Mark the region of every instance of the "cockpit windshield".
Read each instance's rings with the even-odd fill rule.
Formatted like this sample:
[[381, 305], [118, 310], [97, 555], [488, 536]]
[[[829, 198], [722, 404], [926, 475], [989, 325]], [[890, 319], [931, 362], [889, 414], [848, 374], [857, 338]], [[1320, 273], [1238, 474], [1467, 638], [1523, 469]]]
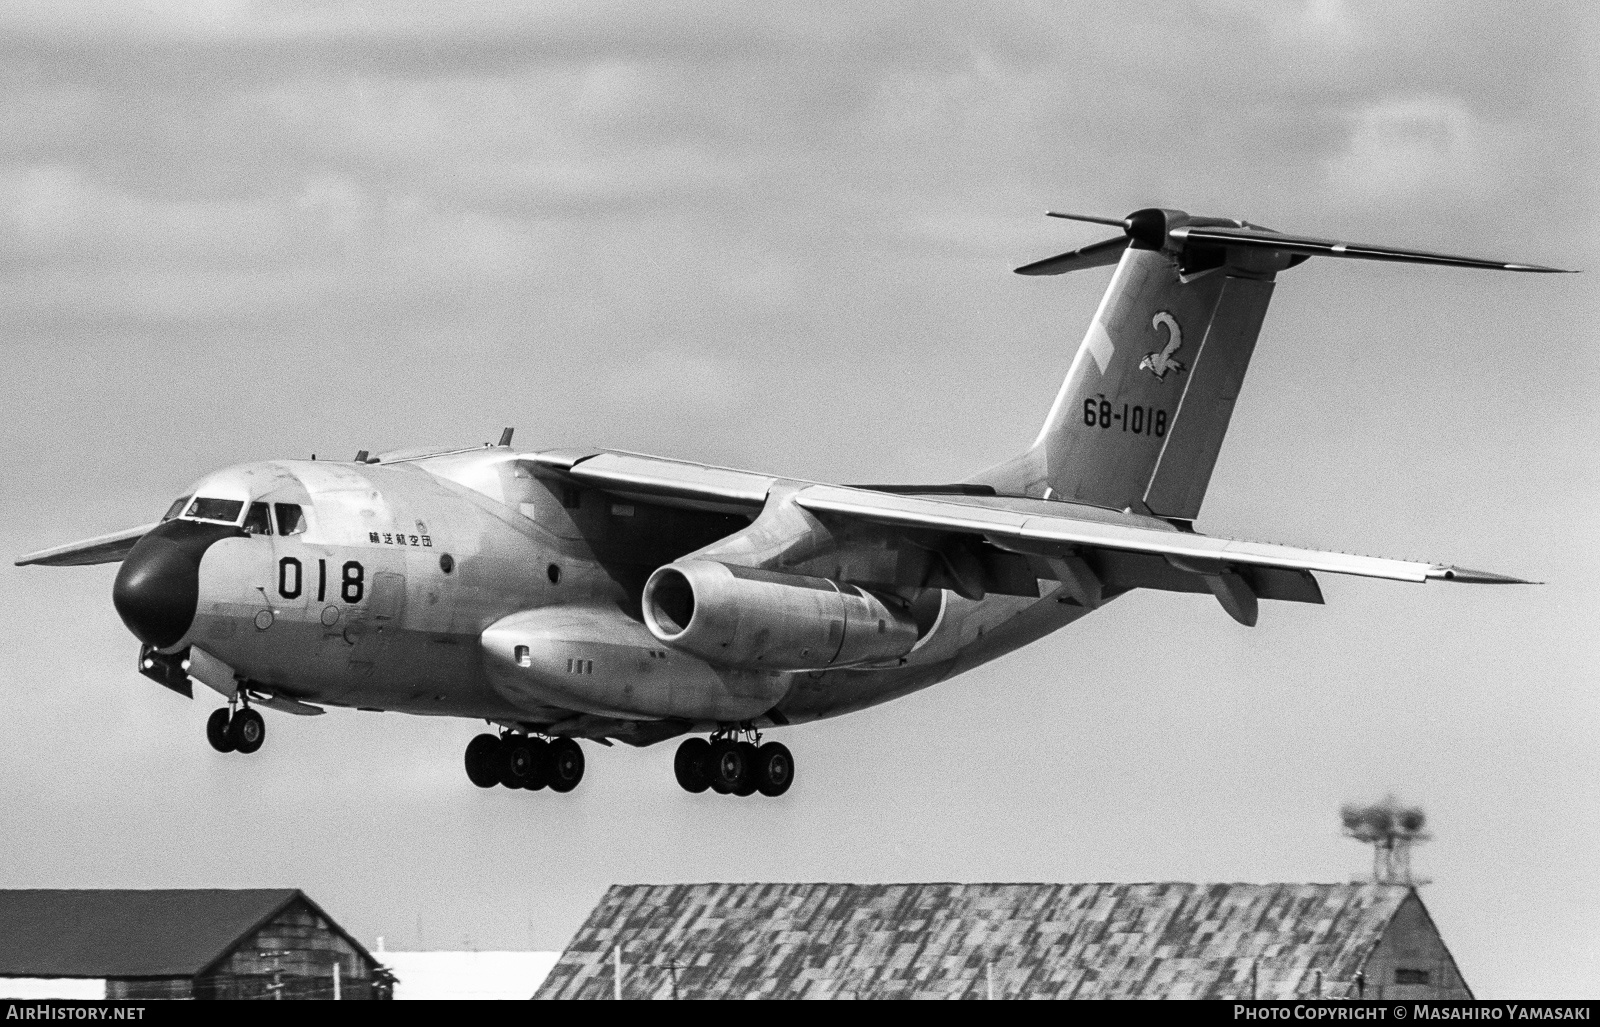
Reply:
[[297, 504], [277, 503], [275, 509], [279, 533], [286, 536], [301, 533], [307, 530], [306, 519], [301, 506]]
[[271, 535], [272, 531], [268, 505], [269, 504], [259, 502], [251, 504], [243, 524], [243, 528], [246, 533], [254, 535]]
[[184, 508], [188, 503], [191, 497], [186, 495], [179, 498], [173, 502], [161, 519], [162, 522], [169, 521], [176, 518], [182, 513]]
[[236, 523], [244, 506], [243, 500], [237, 500], [196, 497], [184, 515], [189, 518], [216, 521], [232, 524]]

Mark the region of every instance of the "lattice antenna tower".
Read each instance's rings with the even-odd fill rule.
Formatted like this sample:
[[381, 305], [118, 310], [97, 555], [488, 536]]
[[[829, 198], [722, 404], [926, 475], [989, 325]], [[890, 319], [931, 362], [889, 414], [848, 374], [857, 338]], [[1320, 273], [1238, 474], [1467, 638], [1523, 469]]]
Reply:
[[1372, 880], [1376, 883], [1413, 886], [1428, 883], [1413, 876], [1411, 858], [1412, 846], [1430, 839], [1431, 835], [1425, 831], [1426, 817], [1421, 807], [1401, 805], [1391, 794], [1381, 802], [1367, 805], [1347, 804], [1340, 809], [1344, 835], [1373, 846]]

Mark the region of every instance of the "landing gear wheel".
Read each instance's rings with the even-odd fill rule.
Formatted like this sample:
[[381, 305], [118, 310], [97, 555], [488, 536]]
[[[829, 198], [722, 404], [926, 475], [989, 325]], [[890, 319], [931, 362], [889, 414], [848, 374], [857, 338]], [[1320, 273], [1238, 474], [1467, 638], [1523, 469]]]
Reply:
[[224, 707], [214, 711], [208, 719], [206, 727], [206, 735], [209, 743], [218, 752], [225, 753], [234, 751], [235, 746], [230, 737], [229, 730], [230, 714], [228, 708]]
[[757, 790], [759, 782], [756, 765], [758, 750], [754, 744], [747, 742], [737, 743], [739, 753], [743, 757], [745, 769], [742, 784], [732, 789], [732, 794], [743, 797], [753, 795]]
[[513, 735], [505, 738], [502, 742], [502, 753], [499, 761], [500, 783], [507, 788], [514, 790], [529, 787], [533, 775], [534, 755], [528, 737]]
[[755, 778], [758, 790], [765, 796], [774, 797], [781, 795], [789, 789], [794, 777], [794, 760], [787, 747], [777, 742], [767, 742], [758, 749], [755, 759]]
[[674, 770], [677, 781], [684, 790], [693, 793], [702, 793], [711, 785], [711, 776], [709, 770], [711, 747], [705, 739], [694, 737], [686, 740], [678, 747], [674, 760]]
[[248, 754], [257, 751], [264, 744], [265, 728], [263, 719], [259, 713], [252, 709], [246, 708], [238, 711], [231, 719], [228, 726], [228, 738], [238, 752]]
[[550, 743], [551, 767], [549, 786], [553, 791], [560, 793], [569, 792], [577, 786], [582, 779], [585, 767], [585, 760], [582, 750], [576, 742], [569, 738], [560, 738]]
[[529, 738], [527, 744], [531, 757], [529, 776], [522, 786], [529, 790], [539, 790], [545, 788], [553, 779], [553, 759], [550, 743], [538, 738]]
[[499, 784], [499, 777], [495, 763], [501, 743], [497, 736], [489, 734], [480, 734], [469, 742], [465, 754], [465, 766], [467, 775], [473, 784], [480, 788], [491, 788]]
[[709, 765], [712, 789], [720, 794], [736, 794], [743, 786], [749, 774], [748, 760], [739, 743], [725, 739], [712, 744]]

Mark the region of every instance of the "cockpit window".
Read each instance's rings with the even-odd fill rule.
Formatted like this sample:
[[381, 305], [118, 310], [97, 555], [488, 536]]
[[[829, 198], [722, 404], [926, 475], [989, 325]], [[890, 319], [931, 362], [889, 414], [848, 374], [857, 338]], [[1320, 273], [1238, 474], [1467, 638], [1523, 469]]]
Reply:
[[183, 496], [174, 501], [161, 519], [163, 522], [172, 520], [179, 516], [191, 498], [190, 496]]
[[190, 506], [185, 516], [191, 518], [225, 522], [231, 524], [236, 523], [244, 505], [244, 501], [197, 497]]
[[272, 535], [268, 504], [259, 502], [250, 504], [249, 511], [242, 525], [246, 533], [254, 535]]
[[304, 532], [307, 528], [306, 521], [302, 508], [297, 504], [279, 503], [274, 505], [278, 526], [279, 534], [287, 536]]

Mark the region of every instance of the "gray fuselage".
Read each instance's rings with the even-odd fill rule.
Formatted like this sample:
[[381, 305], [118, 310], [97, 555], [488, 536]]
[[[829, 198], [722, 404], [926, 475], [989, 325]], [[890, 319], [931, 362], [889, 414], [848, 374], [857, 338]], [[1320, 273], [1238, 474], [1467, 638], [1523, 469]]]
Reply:
[[[796, 723], [853, 711], [909, 693], [1001, 655], [1075, 619], [1085, 608], [1057, 600], [1053, 582], [1043, 582], [1044, 598], [992, 594], [974, 601], [935, 587], [900, 590], [925, 613], [917, 646], [890, 666], [780, 670], [728, 668], [665, 645], [650, 634], [639, 615], [639, 588], [654, 568], [692, 552], [744, 554], [751, 563], [782, 552], [784, 570], [871, 581], [886, 576], [871, 565], [903, 558], [882, 538], [841, 535], [784, 504], [781, 487], [758, 518], [663, 508], [573, 488], [536, 475], [504, 448], [486, 448], [370, 464], [276, 460], [228, 468], [199, 481], [191, 495], [301, 509], [304, 516], [295, 533], [230, 533], [204, 546], [192, 624], [161, 651], [202, 650], [196, 676], [226, 694], [235, 688], [307, 703], [487, 720], [553, 734], [619, 738], [641, 744], [719, 725]], [[220, 676], [206, 656], [228, 668]]]

